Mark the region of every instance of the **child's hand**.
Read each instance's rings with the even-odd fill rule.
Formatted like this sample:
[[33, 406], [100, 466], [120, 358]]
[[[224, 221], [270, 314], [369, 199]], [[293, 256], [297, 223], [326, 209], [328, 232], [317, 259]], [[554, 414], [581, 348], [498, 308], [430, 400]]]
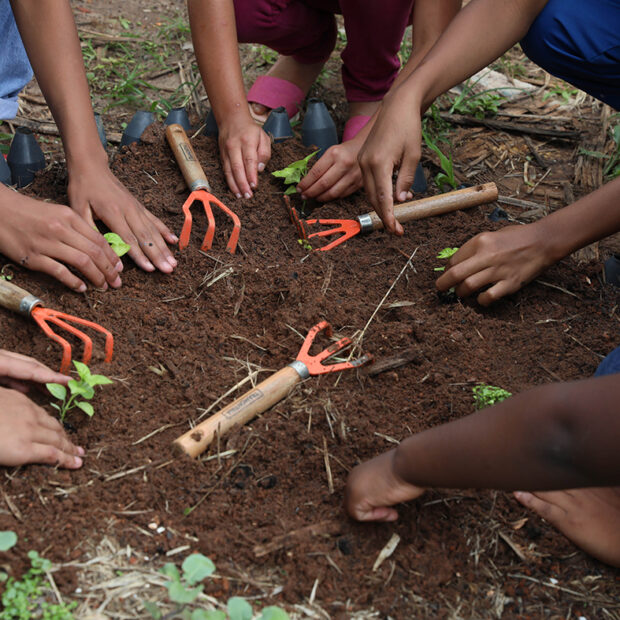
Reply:
[[83, 449], [72, 444], [67, 437], [60, 423], [22, 394], [14, 390], [0, 388], [0, 464], [6, 466], [18, 466], [30, 463], [43, 463], [76, 470], [82, 466]]
[[67, 206], [41, 202], [12, 191], [2, 186], [0, 190], [0, 216], [2, 223], [0, 230], [0, 251], [14, 262], [29, 269], [46, 273], [70, 288], [79, 292], [86, 291], [86, 284], [64, 265], [69, 265], [78, 270], [97, 287], [106, 289], [108, 285], [116, 288], [121, 286], [120, 272], [123, 265], [105, 239], [75, 212]]
[[449, 260], [446, 270], [436, 282], [437, 288], [443, 292], [455, 286], [456, 295], [467, 296], [486, 286], [491, 285], [489, 289], [481, 293], [477, 299], [480, 304], [486, 306], [506, 295], [516, 292], [526, 284], [531, 281], [556, 260], [551, 254], [548, 234], [542, 221], [522, 226], [510, 226], [494, 232], [485, 232], [477, 235], [464, 244]]
[[165, 243], [173, 244], [178, 242], [177, 237], [157, 218], [146, 209], [114, 176], [105, 162], [96, 162], [92, 160], [71, 164], [67, 163], [69, 175], [68, 196], [71, 207], [91, 226], [95, 226], [94, 219], [98, 218], [112, 231], [120, 235], [125, 242], [131, 246], [129, 255], [144, 271], [152, 271], [156, 268], [165, 273], [171, 273], [178, 263]]
[[248, 199], [252, 197], [252, 189], [256, 188], [258, 183], [258, 173], [264, 169], [271, 156], [271, 146], [269, 137], [251, 118], [248, 112], [247, 117], [226, 123], [222, 122], [219, 132], [219, 140], [220, 154], [223, 170], [229, 187], [236, 197]]
[[396, 449], [380, 455], [354, 468], [348, 477], [345, 495], [345, 504], [348, 515], [360, 521], [394, 521], [398, 519], [398, 513], [392, 506], [418, 497], [424, 493], [424, 489], [410, 484], [397, 477], [393, 470], [393, 462]]
[[[399, 202], [405, 201], [415, 176], [415, 172], [421, 155], [421, 125], [420, 106], [417, 93], [401, 88], [397, 88], [386, 95], [373, 127], [358, 156], [358, 161], [362, 172], [364, 187], [371, 203], [389, 232], [402, 236], [404, 232], [401, 224], [394, 218], [394, 195]], [[394, 194], [392, 188], [392, 174], [397, 167], [399, 170]]]
[[0, 384], [4, 385], [22, 392], [26, 392], [28, 387], [25, 382], [50, 383], [58, 383], [66, 385], [70, 377], [54, 371], [45, 365], [30, 357], [6, 350], [0, 349]]
[[347, 196], [359, 189], [362, 185], [362, 177], [357, 158], [362, 142], [353, 139], [349, 141], [330, 147], [324, 154], [312, 167], [308, 173], [297, 186], [297, 190], [302, 193], [302, 199], [311, 198], [324, 202]]

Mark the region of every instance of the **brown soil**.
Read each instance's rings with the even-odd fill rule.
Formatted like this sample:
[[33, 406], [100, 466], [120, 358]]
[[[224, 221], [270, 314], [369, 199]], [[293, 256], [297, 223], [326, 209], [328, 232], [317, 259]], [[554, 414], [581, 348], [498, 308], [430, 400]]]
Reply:
[[[471, 301], [445, 302], [434, 289], [439, 249], [460, 245], [478, 231], [499, 227], [487, 219], [495, 204], [408, 225], [401, 240], [379, 233], [354, 239], [332, 252], [307, 252], [299, 243], [284, 209], [278, 180], [265, 173], [251, 202], [232, 200], [219, 168], [216, 144], [201, 136], [194, 144], [217, 195], [240, 215], [243, 225], [239, 250], [233, 257], [224, 251], [230, 223], [219, 217], [214, 250], [205, 255], [198, 250], [207, 223], [197, 210], [189, 249], [175, 254], [180, 264], [173, 275], [145, 274], [125, 259], [124, 286], [118, 291], [73, 294], [46, 277], [15, 268], [17, 284], [42, 297], [48, 306], [99, 322], [115, 334], [115, 355], [110, 367], [96, 362], [93, 368], [115, 378], [115, 385], [97, 391], [94, 419], [71, 414], [75, 440], [88, 449], [84, 469], [71, 473], [40, 466], [27, 467], [5, 477], [1, 490], [15, 508], [0, 511], [0, 528], [17, 530], [21, 540], [10, 556], [17, 575], [30, 548], [59, 563], [83, 558], [89, 542], [106, 534], [157, 562], [168, 551], [188, 542], [214, 560], [221, 574], [269, 578], [283, 589], [270, 600], [283, 605], [304, 602], [317, 582], [315, 601], [332, 617], [345, 617], [362, 608], [399, 618], [502, 615], [512, 617], [553, 613], [598, 617], [616, 594], [618, 573], [586, 557], [544, 522], [524, 510], [507, 493], [434, 491], [400, 510], [401, 520], [393, 525], [356, 524], [346, 517], [341, 504], [347, 470], [414, 432], [473, 412], [471, 388], [477, 381], [501, 386], [514, 393], [558, 379], [571, 380], [591, 375], [602, 357], [616, 345], [618, 290], [602, 283], [600, 262], [578, 267], [568, 259], [550, 270], [542, 279], [554, 287], [534, 283], [488, 310]], [[220, 396], [256, 369], [260, 380], [294, 359], [307, 330], [321, 319], [329, 320], [338, 336], [352, 336], [362, 330], [411, 255], [412, 261], [366, 330], [362, 348], [380, 360], [413, 347], [420, 353], [415, 362], [370, 378], [362, 371], [308, 379], [284, 400], [249, 425], [223, 438], [219, 444], [195, 462], [174, 453], [170, 444]], [[120, 179], [173, 230], [180, 230], [186, 188], [159, 126], [142, 146], [132, 146], [116, 157], [113, 167]], [[34, 356], [55, 367], [59, 350], [32, 323], [3, 311], [3, 347]], [[32, 193], [65, 202], [64, 170], [57, 165], [37, 178]], [[320, 534], [293, 537], [285, 547], [258, 558], [254, 548], [286, 533], [321, 522]], [[321, 208], [320, 215], [345, 216], [369, 211], [362, 194]], [[307, 152], [295, 142], [275, 146], [268, 172], [282, 167]], [[394, 531], [402, 537], [396, 552], [374, 573], [373, 562]], [[261, 592], [249, 579], [226, 581], [223, 594]], [[76, 586], [76, 575], [67, 569], [56, 576], [60, 589], [69, 596]], [[329, 493], [323, 445], [327, 446], [335, 492]], [[147, 528], [152, 522], [167, 528], [160, 534]], [[505, 542], [507, 537], [523, 555], [521, 560]], [[552, 577], [566, 590], [548, 587]], [[593, 594], [586, 576], [597, 583]]]

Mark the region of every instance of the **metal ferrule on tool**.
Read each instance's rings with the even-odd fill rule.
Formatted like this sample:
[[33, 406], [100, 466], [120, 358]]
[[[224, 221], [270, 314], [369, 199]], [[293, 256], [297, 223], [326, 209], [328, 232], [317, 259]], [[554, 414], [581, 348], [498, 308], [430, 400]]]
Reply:
[[31, 315], [33, 309], [38, 306], [42, 306], [42, 300], [32, 295], [28, 295], [21, 299], [19, 307], [19, 313], [27, 317]]
[[190, 187], [190, 191], [205, 190], [208, 192], [211, 192], [211, 188], [209, 183], [207, 181], [199, 179], [191, 183]]
[[373, 223], [371, 218], [369, 214], [364, 214], [356, 217], [360, 225], [360, 233], [367, 233], [373, 231]]
[[287, 365], [294, 369], [299, 375], [302, 380], [304, 380], [310, 377], [310, 372], [307, 366], [302, 362], [298, 360], [294, 361]]

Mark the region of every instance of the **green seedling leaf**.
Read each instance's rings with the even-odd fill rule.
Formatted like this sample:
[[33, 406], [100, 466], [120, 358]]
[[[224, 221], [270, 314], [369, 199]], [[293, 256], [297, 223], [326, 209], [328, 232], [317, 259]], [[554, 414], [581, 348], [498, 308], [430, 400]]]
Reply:
[[112, 232], [108, 232], [103, 235], [108, 242], [112, 250], [113, 250], [119, 258], [126, 254], [131, 250], [131, 246], [125, 242], [118, 234]]
[[459, 249], [459, 247], [456, 247], [452, 248], [448, 247], [443, 249], [438, 253], [436, 257], [440, 259], [448, 259], [452, 257]]
[[253, 612], [252, 607], [243, 597], [231, 597], [227, 603], [227, 609], [230, 620], [252, 620]]
[[[297, 185], [308, 172], [308, 164], [311, 158], [315, 156], [318, 152], [318, 150], [300, 160], [293, 162], [286, 167], [280, 170], [272, 172], [272, 175], [279, 178], [283, 178], [286, 185]], [[295, 189], [288, 188], [286, 193], [293, 193]]]
[[[45, 383], [46, 387], [53, 397], [59, 400], [65, 400], [67, 393], [67, 389], [63, 385], [55, 383]], [[58, 408], [58, 405], [52, 405], [57, 408]]]
[[288, 615], [285, 611], [278, 607], [274, 606], [270, 606], [262, 609], [262, 615], [260, 616], [260, 620], [290, 620]]
[[163, 614], [155, 603], [148, 601], [143, 601], [143, 605], [145, 609], [151, 616], [155, 620], [161, 620]]
[[87, 383], [83, 381], [78, 382], [78, 381], [71, 379], [68, 383], [68, 387], [72, 395], [76, 396], [80, 396], [89, 400], [94, 396], [94, 390], [92, 386]]
[[89, 403], [84, 401], [80, 401], [76, 403], [76, 406], [80, 409], [90, 417], [93, 417], [94, 413], [94, 409], [92, 405]]
[[476, 409], [481, 409], [498, 403], [512, 396], [512, 394], [503, 388], [484, 384], [480, 384], [472, 388], [473, 395]]
[[91, 375], [89, 381], [90, 386], [103, 385], [107, 385], [115, 383], [113, 380], [103, 375]]
[[193, 585], [201, 581], [212, 574], [215, 570], [215, 565], [210, 559], [198, 552], [187, 557], [182, 564], [183, 577], [188, 584]]
[[84, 380], [91, 376], [91, 372], [88, 366], [82, 362], [74, 360], [73, 363], [76, 369], [81, 380]]
[[5, 552], [9, 550], [14, 547], [17, 542], [17, 535], [12, 531], [0, 531], [0, 551]]
[[202, 591], [202, 586], [195, 588], [189, 588], [179, 581], [173, 581], [167, 584], [168, 594], [172, 602], [180, 604], [187, 604], [193, 602], [199, 595]]
[[167, 563], [161, 568], [160, 572], [171, 579], [175, 581], [180, 581], [181, 577], [178, 568], [172, 563]]

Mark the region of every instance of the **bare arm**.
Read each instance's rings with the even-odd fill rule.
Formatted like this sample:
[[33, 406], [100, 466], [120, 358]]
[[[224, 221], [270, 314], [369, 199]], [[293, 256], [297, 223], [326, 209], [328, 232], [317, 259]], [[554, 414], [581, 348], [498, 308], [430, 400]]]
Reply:
[[242, 78], [238, 48], [233, 0], [187, 0], [194, 47], [199, 68], [219, 129], [219, 140], [222, 163], [229, 187], [238, 198], [242, 196], [249, 198], [258, 182], [257, 172], [263, 169], [270, 157], [270, 145], [268, 136], [256, 124], [250, 116]]
[[165, 225], [143, 207], [112, 174], [108, 167], [107, 156], [100, 143], [93, 115], [79, 41], [69, 2], [65, 0], [11, 0], [12, 9], [25, 47], [39, 84], [61, 133], [66, 154], [69, 183], [68, 191], [70, 206], [90, 224], [94, 226], [94, 216], [99, 217], [112, 230], [120, 235], [132, 248], [129, 254], [144, 270], [152, 271], [156, 267], [165, 272], [171, 272], [176, 263], [165, 242], [175, 243], [176, 238]]
[[432, 428], [407, 438], [397, 448], [359, 466], [352, 471], [347, 486], [347, 505], [349, 513], [359, 519], [393, 520], [397, 517], [392, 505], [419, 496], [426, 487], [467, 488], [490, 488], [510, 490], [545, 490], [614, 485], [620, 483], [620, 417], [617, 413], [617, 403], [620, 396], [620, 374], [575, 382], [546, 385], [512, 397], [497, 405], [455, 421]]
[[437, 288], [445, 291], [454, 286], [458, 296], [467, 296], [487, 286], [493, 285], [478, 296], [478, 302], [487, 305], [508, 294], [514, 293], [537, 276], [546, 268], [578, 249], [605, 237], [620, 231], [620, 177], [574, 203], [530, 224], [523, 226], [510, 226], [495, 232], [487, 232], [477, 235], [467, 242], [450, 260], [446, 271], [437, 281]]
[[365, 187], [371, 203], [380, 214], [388, 231], [403, 234], [402, 226], [395, 221], [393, 214], [392, 172], [399, 167], [399, 172], [394, 193], [399, 200], [404, 199], [413, 179], [421, 150], [421, 116], [435, 98], [489, 64], [523, 37], [548, 0], [472, 0], [455, 18], [415, 71], [387, 95], [378, 118], [358, 157]]
[[[321, 201], [330, 201], [350, 194], [360, 188], [362, 184], [361, 170], [357, 162], [357, 155], [369, 134], [381, 109], [380, 107], [365, 127], [350, 141], [331, 147], [320, 160], [316, 162], [298, 186], [303, 198], [314, 198]], [[417, 67], [439, 38], [461, 7], [461, 0], [415, 0], [412, 33], [412, 54], [392, 85], [391, 89], [396, 89]]]

